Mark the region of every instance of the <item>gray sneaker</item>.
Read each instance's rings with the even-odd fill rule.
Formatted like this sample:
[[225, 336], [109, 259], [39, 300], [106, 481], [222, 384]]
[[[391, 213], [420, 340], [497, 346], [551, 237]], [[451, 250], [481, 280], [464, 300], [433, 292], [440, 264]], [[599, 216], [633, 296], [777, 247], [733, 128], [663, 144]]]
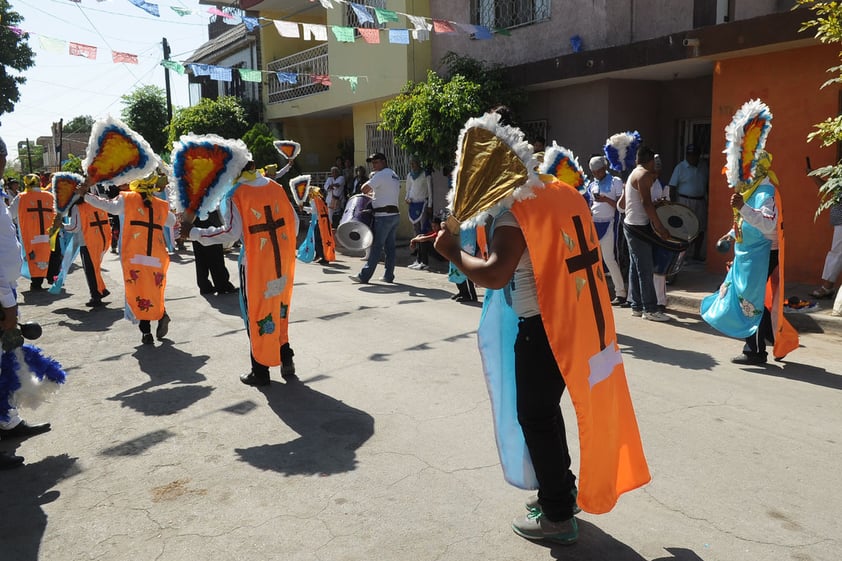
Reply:
[[565, 545], [574, 544], [578, 538], [578, 525], [575, 517], [559, 522], [554, 522], [547, 519], [540, 510], [530, 512], [522, 517], [515, 518], [512, 523], [512, 528], [515, 533], [527, 539], [536, 540], [545, 540]]
[[647, 320], [659, 322], [663, 322], [670, 321], [672, 318], [666, 314], [659, 311], [653, 312], [643, 312], [642, 318]]
[[635, 310], [633, 309], [631, 313], [632, 317], [642, 317], [643, 315], [643, 311], [641, 310]]
[[[529, 497], [525, 503], [526, 510], [531, 512], [536, 510], [541, 512], [541, 508], [537, 493]], [[574, 515], [580, 513], [581, 509], [578, 505], [576, 501], [578, 494], [578, 489], [575, 487], [570, 491], [574, 498], [574, 503], [572, 511]]]

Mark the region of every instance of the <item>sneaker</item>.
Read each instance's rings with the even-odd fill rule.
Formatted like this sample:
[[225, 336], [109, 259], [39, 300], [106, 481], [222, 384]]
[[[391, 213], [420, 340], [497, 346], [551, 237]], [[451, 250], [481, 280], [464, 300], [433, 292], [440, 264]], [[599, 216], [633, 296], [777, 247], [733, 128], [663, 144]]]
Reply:
[[524, 516], [513, 519], [512, 528], [515, 533], [525, 538], [533, 540], [545, 540], [565, 545], [574, 544], [578, 538], [578, 525], [575, 517], [559, 522], [554, 522], [547, 519], [540, 510], [530, 512]]
[[142, 336], [142, 344], [146, 345], [150, 345], [154, 344], [154, 342], [153, 337], [151, 333], [144, 333]]
[[418, 262], [415, 262], [407, 266], [408, 269], [414, 269], [412, 270], [419, 269], [422, 264]]
[[270, 379], [268, 375], [261, 376], [257, 375], [253, 372], [250, 371], [240, 376], [241, 382], [247, 385], [254, 386], [266, 386], [270, 384]]
[[622, 306], [627, 302], [627, 298], [624, 296], [617, 296], [609, 303], [613, 306]]
[[618, 307], [623, 308], [631, 308], [631, 303], [627, 300], [626, 300], [620, 304], [618, 304]]
[[[541, 510], [541, 508], [537, 494], [533, 494], [533, 495], [529, 497], [525, 503], [526, 510], [528, 511]], [[576, 501], [578, 494], [578, 489], [575, 487], [570, 491], [574, 498], [574, 503], [572, 511], [574, 515], [580, 513], [581, 509], [578, 505]]]
[[744, 352], [739, 355], [731, 359], [731, 362], [736, 364], [751, 365], [756, 365], [765, 364], [767, 360], [766, 356], [761, 354], [749, 353]]
[[390, 279], [388, 279], [385, 277], [380, 277], [378, 280], [378, 281], [388, 283], [390, 284], [394, 284], [394, 278]]
[[427, 264], [423, 263], [419, 263], [418, 267], [415, 268], [418, 270], [428, 270], [429, 268], [429, 266]]
[[156, 333], [156, 337], [158, 340], [162, 340], [168, 332], [168, 328], [170, 321], [170, 317], [165, 312], [162, 318], [158, 322]]
[[673, 318], [659, 311], [653, 312], [643, 312], [642, 318], [647, 320], [659, 322], [664, 322], [669, 321]]
[[658, 304], [657, 307], [658, 311], [662, 313], [666, 313], [667, 307], [666, 309], [666, 305]]
[[641, 310], [635, 310], [633, 309], [631, 313], [632, 317], [642, 317], [643, 315], [643, 311]]
[[349, 275], [349, 279], [355, 283], [362, 284], [367, 284], [367, 281], [363, 281], [359, 276], [360, 275]]

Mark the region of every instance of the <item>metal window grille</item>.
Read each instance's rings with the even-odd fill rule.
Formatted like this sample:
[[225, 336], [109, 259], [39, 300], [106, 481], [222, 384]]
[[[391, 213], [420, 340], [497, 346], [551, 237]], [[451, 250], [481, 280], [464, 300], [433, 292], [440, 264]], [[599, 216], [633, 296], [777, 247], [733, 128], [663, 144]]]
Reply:
[[473, 23], [491, 28], [513, 28], [550, 20], [550, 10], [551, 0], [471, 0], [471, 12], [473, 19]]
[[329, 86], [312, 81], [313, 75], [328, 75], [328, 43], [324, 44], [269, 63], [268, 70], [272, 72], [290, 72], [298, 75], [296, 84], [280, 83], [276, 75], [269, 76], [268, 81], [269, 95], [269, 103], [279, 103], [323, 92], [329, 90]]
[[393, 132], [379, 129], [379, 123], [368, 123], [366, 126], [366, 154], [380, 152], [386, 156], [388, 167], [395, 171], [399, 178], [405, 178], [409, 171], [409, 153], [395, 144]]
[[[351, 7], [346, 5], [344, 9], [344, 25], [348, 27], [379, 28], [385, 28], [385, 24], [377, 25], [375, 17], [375, 23], [369, 22], [361, 24], [355, 12]], [[374, 8], [386, 9], [386, 0], [363, 0], [355, 3]]]
[[536, 138], [540, 136], [547, 140], [548, 123], [547, 120], [534, 120], [530, 121], [525, 121], [521, 122], [520, 127], [525, 136], [527, 141], [531, 143]]

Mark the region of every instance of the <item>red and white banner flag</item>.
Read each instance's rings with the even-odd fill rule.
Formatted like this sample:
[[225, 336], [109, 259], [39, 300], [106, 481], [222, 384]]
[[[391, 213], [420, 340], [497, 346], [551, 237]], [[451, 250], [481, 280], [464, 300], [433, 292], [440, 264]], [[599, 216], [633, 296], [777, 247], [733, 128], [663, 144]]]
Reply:
[[138, 64], [138, 59], [137, 55], [123, 52], [112, 51], [112, 59], [114, 63], [119, 63]]
[[84, 57], [90, 59], [96, 59], [97, 55], [97, 47], [71, 42], [69, 44], [69, 54], [75, 56], [79, 56]]

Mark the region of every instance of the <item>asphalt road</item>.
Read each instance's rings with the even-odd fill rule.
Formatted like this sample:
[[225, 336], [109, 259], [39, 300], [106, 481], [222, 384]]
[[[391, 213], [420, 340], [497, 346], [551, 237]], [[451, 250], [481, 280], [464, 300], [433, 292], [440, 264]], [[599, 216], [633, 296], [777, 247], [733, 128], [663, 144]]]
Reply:
[[[106, 281], [113, 294], [108, 307], [89, 311], [82, 269], [70, 273], [63, 296], [22, 293], [24, 319], [41, 321], [46, 334], [38, 343], [66, 366], [69, 381], [49, 403], [21, 413], [29, 422], [52, 421], [53, 431], [22, 442], [2, 441], [0, 448], [26, 456], [25, 467], [0, 473], [0, 561], [107, 560], [162, 561], [194, 559], [343, 561], [588, 560], [635, 561], [837, 561], [842, 549], [842, 472], [839, 468], [842, 419], [842, 374], [839, 333], [804, 334], [801, 348], [784, 362], [762, 367], [737, 367], [727, 361], [742, 345], [712, 332], [692, 311], [672, 312], [676, 320], [665, 325], [630, 317], [628, 310], [617, 310], [619, 340], [653, 479], [648, 486], [624, 495], [613, 512], [600, 516], [580, 514], [580, 543], [567, 547], [528, 542], [512, 533], [509, 525], [528, 494], [504, 483], [496, 453], [475, 336], [481, 307], [452, 302], [453, 286], [439, 273], [398, 269], [397, 284], [354, 285], [346, 278], [362, 265], [358, 258], [342, 256], [334, 266], [298, 265], [290, 331], [300, 383], [284, 383], [274, 368], [272, 386], [260, 390], [242, 385], [237, 377], [249, 368], [247, 342], [235, 295], [202, 297], [196, 288], [190, 252], [171, 264], [167, 292], [171, 328], [165, 342], [143, 347], [138, 329], [122, 318], [121, 274], [114, 254], [106, 256]], [[572, 449], [578, 450], [573, 412], [566, 396], [563, 402]]]

